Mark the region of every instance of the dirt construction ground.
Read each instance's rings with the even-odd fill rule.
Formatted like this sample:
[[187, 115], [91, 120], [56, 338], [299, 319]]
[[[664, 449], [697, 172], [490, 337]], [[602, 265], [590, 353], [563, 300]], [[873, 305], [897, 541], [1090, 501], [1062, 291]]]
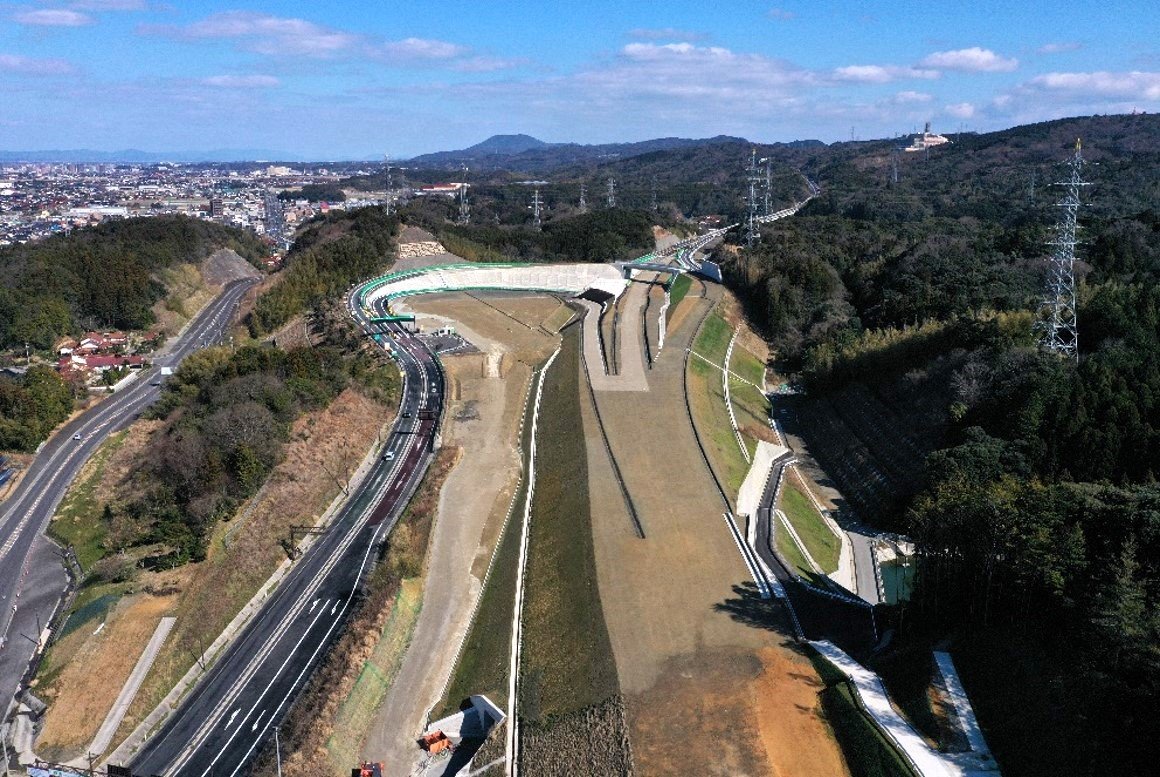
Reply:
[[[554, 314], [561, 305], [554, 297], [473, 297], [459, 293], [426, 297], [412, 302], [421, 322], [448, 320], [483, 353], [442, 358], [449, 381], [443, 443], [462, 447], [464, 455], [445, 481], [432, 534], [421, 609], [405, 656], [367, 737], [363, 750], [365, 757], [388, 764], [388, 775], [409, 775], [418, 753], [413, 740], [422, 733], [428, 710], [439, 701], [465, 633], [520, 472], [516, 440], [533, 364], [543, 363], [559, 341], [537, 325]], [[488, 354], [500, 354], [499, 373], [488, 369]]]
[[[748, 571], [721, 514], [725, 508], [702, 458], [686, 413], [683, 386], [685, 350], [712, 299], [693, 300], [694, 290], [668, 333], [664, 351], [647, 375], [649, 393], [596, 391], [596, 399], [612, 448], [645, 530], [645, 540], [635, 534], [600, 437], [590, 401], [583, 402], [598, 582], [622, 689], [628, 701], [630, 734], [637, 774], [817, 775], [827, 777], [848, 773], [840, 751], [820, 713], [820, 682], [808, 661], [789, 645], [782, 614], [747, 593]], [[708, 293], [716, 298], [721, 288], [709, 285]]]

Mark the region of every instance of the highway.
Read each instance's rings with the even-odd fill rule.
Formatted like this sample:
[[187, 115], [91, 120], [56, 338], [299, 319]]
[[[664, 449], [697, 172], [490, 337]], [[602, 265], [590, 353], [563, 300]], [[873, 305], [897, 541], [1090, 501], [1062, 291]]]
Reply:
[[360, 585], [375, 563], [383, 543], [424, 474], [433, 454], [443, 401], [444, 377], [437, 359], [425, 344], [396, 324], [372, 325], [357, 295], [352, 295], [347, 308], [364, 331], [388, 338], [404, 378], [403, 399], [382, 456], [331, 522], [327, 532], [308, 548], [265, 605], [130, 764], [135, 775], [214, 775], [218, 777], [240, 774], [270, 738], [321, 657], [339, 635], [358, 598]]
[[160, 369], [177, 366], [184, 357], [201, 346], [217, 343], [226, 330], [244, 293], [255, 283], [253, 279], [233, 281], [196, 316], [184, 333], [155, 357], [152, 367], [141, 372], [136, 381], [67, 423], [41, 448], [11, 496], [0, 507], [0, 647], [0, 708], [8, 710], [36, 648], [39, 632], [48, 624], [66, 586], [67, 578], [58, 547], [42, 535], [67, 489], [89, 457], [110, 434], [127, 425], [160, 396]]

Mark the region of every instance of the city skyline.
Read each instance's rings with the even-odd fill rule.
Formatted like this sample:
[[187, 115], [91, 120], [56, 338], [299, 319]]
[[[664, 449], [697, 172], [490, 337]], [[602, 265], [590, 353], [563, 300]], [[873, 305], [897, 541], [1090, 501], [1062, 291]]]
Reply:
[[499, 133], [527, 133], [549, 142], [607, 143], [671, 136], [739, 135], [760, 142], [886, 137], [913, 131], [929, 120], [937, 131], [990, 130], [1063, 116], [1160, 110], [1160, 55], [1150, 34], [1160, 26], [1160, 11], [1140, 3], [1004, 4], [739, 2], [708, 13], [703, 5], [676, 1], [657, 8], [594, 3], [562, 7], [520, 2], [496, 4], [400, 2], [387, 7], [337, 3], [307, 8], [287, 2], [154, 3], [149, 0], [30, 1], [0, 3], [0, 81], [8, 103], [0, 119], [0, 150], [87, 149], [104, 152], [130, 148], [152, 152], [263, 149], [309, 159], [361, 159], [385, 153], [397, 158], [467, 146]]

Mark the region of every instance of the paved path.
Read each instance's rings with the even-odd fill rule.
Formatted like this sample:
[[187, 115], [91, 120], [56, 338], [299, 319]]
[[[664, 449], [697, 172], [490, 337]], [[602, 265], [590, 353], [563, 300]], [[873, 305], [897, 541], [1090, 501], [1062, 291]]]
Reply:
[[620, 346], [620, 374], [610, 375], [600, 366], [604, 364], [599, 341], [600, 317], [600, 305], [583, 299], [576, 300], [588, 308], [583, 324], [583, 346], [585, 362], [589, 365], [589, 377], [594, 391], [601, 392], [623, 391], [636, 392], [648, 392], [649, 385], [646, 377], [642, 341], [642, 309], [648, 286], [641, 284], [632, 284], [627, 291], [620, 317], [621, 329], [618, 335]]
[[972, 706], [960, 679], [950, 654], [942, 651], [934, 651], [934, 657], [939, 671], [942, 676], [947, 693], [953, 706], [960, 728], [964, 734], [970, 747], [970, 754], [958, 754], [954, 756], [959, 763], [965, 763], [971, 771], [999, 771], [983, 735]]
[[130, 705], [134, 699], [164, 641], [174, 625], [176, 617], [162, 617], [151, 638], [98, 731], [87, 752], [94, 755], [103, 754], [108, 748]]

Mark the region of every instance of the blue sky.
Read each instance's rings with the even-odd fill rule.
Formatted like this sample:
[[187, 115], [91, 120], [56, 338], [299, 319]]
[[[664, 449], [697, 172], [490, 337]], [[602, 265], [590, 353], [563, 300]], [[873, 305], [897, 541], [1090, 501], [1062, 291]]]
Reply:
[[728, 2], [498, 2], [487, 0], [320, 2], [97, 0], [0, 0], [0, 148], [10, 150], [65, 148], [172, 150], [264, 148], [325, 160], [388, 153], [396, 157], [469, 145], [496, 133], [527, 132], [548, 141], [615, 142], [670, 136], [740, 135], [759, 141], [885, 137], [910, 132], [927, 120], [944, 131], [993, 129], [1068, 115], [1160, 110], [1160, 4], [1153, 2], [989, 2], [870, 2]]

